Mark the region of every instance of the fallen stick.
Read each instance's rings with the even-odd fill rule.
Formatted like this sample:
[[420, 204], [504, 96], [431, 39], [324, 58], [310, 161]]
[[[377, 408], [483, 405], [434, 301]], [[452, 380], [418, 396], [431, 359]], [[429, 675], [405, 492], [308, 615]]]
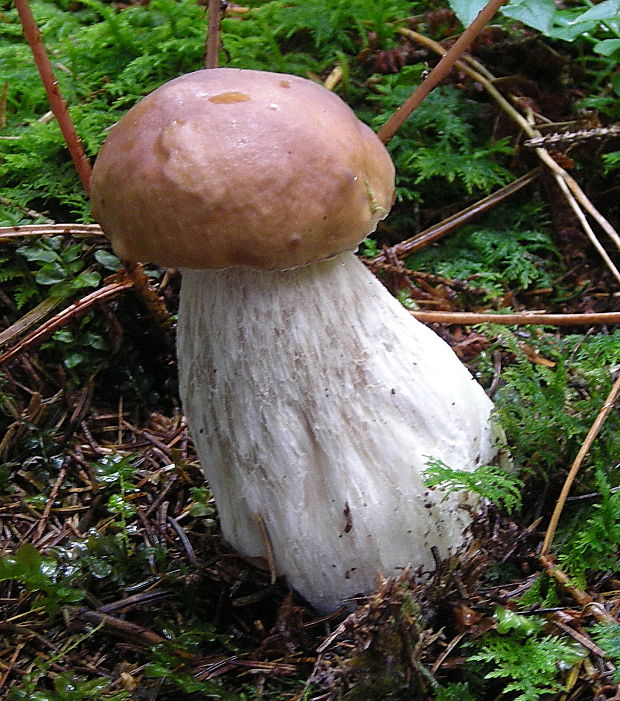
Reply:
[[425, 311], [411, 311], [410, 313], [417, 319], [425, 323], [456, 324], [470, 325], [484, 323], [492, 323], [506, 325], [524, 325], [528, 324], [558, 326], [620, 324], [620, 312], [567, 314], [539, 313], [488, 313]]

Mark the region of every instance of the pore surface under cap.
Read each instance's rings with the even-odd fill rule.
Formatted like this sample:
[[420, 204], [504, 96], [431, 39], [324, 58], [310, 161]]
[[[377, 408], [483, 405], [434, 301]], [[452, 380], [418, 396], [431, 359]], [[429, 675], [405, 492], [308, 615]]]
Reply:
[[393, 201], [394, 169], [388, 153], [373, 132], [335, 95], [312, 81], [284, 74], [235, 69], [211, 69], [191, 73], [166, 83], [141, 101], [112, 129], [95, 163], [92, 184], [93, 213], [121, 258], [189, 268], [247, 266], [262, 269], [290, 268], [354, 249], [387, 213]]

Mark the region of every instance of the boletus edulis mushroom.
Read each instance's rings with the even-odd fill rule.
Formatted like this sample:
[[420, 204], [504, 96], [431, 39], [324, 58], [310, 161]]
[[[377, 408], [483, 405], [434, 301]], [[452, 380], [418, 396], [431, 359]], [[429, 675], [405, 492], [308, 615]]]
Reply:
[[278, 572], [319, 611], [332, 610], [349, 597], [374, 590], [379, 574], [387, 576], [408, 565], [431, 566], [433, 545], [442, 556], [464, 544], [474, 498], [425, 489], [422, 475], [431, 456], [455, 468], [470, 470], [492, 460], [498, 449], [490, 399], [444, 341], [408, 313], [354, 255], [357, 246], [388, 213], [394, 198], [394, 166], [382, 143], [339, 97], [312, 81], [289, 75], [238, 69], [213, 69], [194, 72], [166, 83], [135, 105], [110, 132], [95, 163], [92, 184], [93, 213], [122, 259], [182, 268], [182, 281], [177, 340], [181, 400], [197, 452], [218, 508], [223, 536], [243, 557], [266, 557], [266, 532]]

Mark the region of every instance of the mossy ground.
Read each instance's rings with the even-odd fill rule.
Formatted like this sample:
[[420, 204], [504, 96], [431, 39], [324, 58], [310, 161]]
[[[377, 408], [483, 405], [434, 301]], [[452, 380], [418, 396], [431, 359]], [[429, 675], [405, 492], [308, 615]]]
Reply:
[[[281, 583], [240, 559], [221, 540], [214, 508], [177, 403], [174, 334], [178, 274], [149, 268], [149, 280], [165, 304], [167, 318], [155, 316], [131, 290], [94, 306], [3, 366], [0, 390], [4, 434], [0, 442], [0, 698], [59, 701], [67, 699], [438, 699], [612, 699], [617, 692], [620, 637], [617, 627], [595, 623], [591, 610], [541, 568], [537, 553], [565, 474], [613, 384], [620, 360], [620, 331], [611, 327], [435, 326], [494, 397], [521, 483], [521, 507], [503, 508], [515, 487], [491, 481], [486, 488], [493, 501], [475, 524], [473, 545], [425, 575], [410, 571], [384, 583], [352, 613], [319, 617]], [[544, 173], [526, 190], [426, 250], [375, 268], [387, 287], [409, 307], [429, 310], [598, 312], [618, 310], [617, 283], [594, 252], [564, 198]], [[277, 0], [228, 6], [223, 22], [222, 65], [275, 70], [325, 79], [337, 64], [342, 73], [335, 89], [375, 128], [382, 124], [437, 59], [428, 49], [404, 40], [397, 30], [409, 26], [441, 42], [461, 30], [452, 13], [439, 3]], [[139, 98], [169, 78], [203, 66], [206, 7], [189, 0], [158, 0], [137, 4], [37, 0], [33, 5], [63, 91], [89, 156], [95, 155], [108, 127]], [[434, 224], [533, 168], [537, 163], [513, 124], [472, 79], [457, 69], [400, 130], [389, 145], [398, 170], [398, 199], [392, 214], [362, 251], [367, 257]], [[89, 205], [69, 161], [11, 5], [4, 2], [0, 27], [0, 83], [8, 85], [0, 114], [0, 225], [89, 221]], [[480, 36], [471, 51], [499, 80], [498, 84], [537, 116], [572, 131], [609, 125], [618, 119], [615, 65], [591, 52], [587, 37], [556, 43], [513, 23], [498, 23]], [[616, 616], [619, 607], [620, 481], [618, 474], [620, 419], [613, 411], [584, 463], [553, 546], [560, 566], [578, 587]], [[0, 312], [6, 330], [27, 312], [43, 309], [42, 318], [109, 282], [119, 265], [103, 238], [60, 236], [2, 241]], [[617, 138], [564, 141], [552, 147], [617, 229]], [[17, 333], [4, 346], [20, 342]]]

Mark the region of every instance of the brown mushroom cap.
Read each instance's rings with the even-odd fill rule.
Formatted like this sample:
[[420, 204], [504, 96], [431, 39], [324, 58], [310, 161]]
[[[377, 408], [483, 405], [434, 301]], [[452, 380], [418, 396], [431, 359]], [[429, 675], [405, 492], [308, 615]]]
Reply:
[[354, 249], [388, 212], [394, 197], [394, 166], [382, 143], [339, 97], [310, 80], [284, 74], [226, 68], [197, 71], [167, 82], [137, 104], [114, 126], [102, 147], [94, 167], [91, 192], [93, 212], [121, 259], [192, 268], [219, 268], [245, 266], [266, 270], [291, 268]]

